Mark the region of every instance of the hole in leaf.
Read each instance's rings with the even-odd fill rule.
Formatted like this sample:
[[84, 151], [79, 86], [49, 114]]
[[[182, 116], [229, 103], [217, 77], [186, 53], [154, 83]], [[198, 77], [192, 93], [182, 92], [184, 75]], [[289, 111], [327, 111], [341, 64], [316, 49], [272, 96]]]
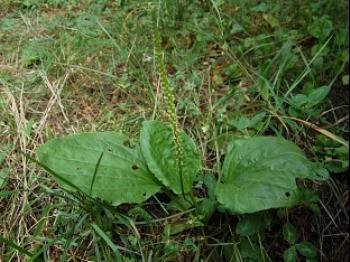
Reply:
[[290, 197], [291, 193], [290, 195], [290, 192], [286, 192], [285, 195], [286, 197]]
[[113, 150], [110, 148], [106, 149], [110, 152]]
[[132, 166], [133, 171], [134, 170], [138, 170], [139, 169], [139, 165], [138, 167], [136, 164]]

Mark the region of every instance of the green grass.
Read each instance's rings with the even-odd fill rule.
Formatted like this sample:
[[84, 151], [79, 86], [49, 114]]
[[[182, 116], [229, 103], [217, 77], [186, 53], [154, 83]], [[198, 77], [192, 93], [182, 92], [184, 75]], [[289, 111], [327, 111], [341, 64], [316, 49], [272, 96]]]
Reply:
[[[280, 261], [284, 250], [288, 249], [288, 243], [283, 242], [282, 229], [284, 222], [288, 221], [298, 228], [300, 239], [312, 242], [319, 251], [319, 259], [325, 260], [346, 261], [348, 240], [347, 227], [348, 190], [344, 173], [347, 169], [348, 149], [341, 142], [348, 139], [348, 66], [348, 36], [347, 1], [220, 1], [216, 0], [188, 1], [179, 0], [149, 1], [79, 1], [41, 0], [5, 1], [0, 3], [0, 211], [0, 261], [29, 261], [32, 254], [32, 261], [114, 261], [121, 255], [124, 261], [170, 261], [186, 259], [192, 261], [248, 261], [248, 254], [260, 257], [262, 261]], [[152, 10], [159, 5], [158, 17], [166, 66], [177, 104], [177, 113], [180, 125], [198, 144], [205, 160], [205, 185], [198, 183], [196, 189], [198, 194], [208, 194], [212, 176], [220, 176], [220, 163], [229, 139], [260, 134], [282, 136], [296, 143], [305, 150], [310, 159], [324, 163], [333, 174], [330, 184], [304, 185], [310, 189], [319, 190], [320, 200], [316, 206], [302, 206], [287, 210], [269, 211], [274, 219], [271, 226], [248, 238], [235, 234], [235, 227], [241, 217], [216, 213], [205, 227], [193, 227], [192, 211], [169, 202], [167, 196], [160, 195], [139, 206], [126, 205], [116, 208], [80, 195], [73, 195], [58, 188], [53, 179], [26, 156], [33, 156], [36, 148], [51, 138], [73, 132], [109, 130], [126, 133], [136, 140], [142, 121], [152, 119], [167, 119], [153, 54], [154, 19]], [[327, 97], [322, 99], [318, 96], [305, 99], [316, 89], [327, 85], [331, 90]]]

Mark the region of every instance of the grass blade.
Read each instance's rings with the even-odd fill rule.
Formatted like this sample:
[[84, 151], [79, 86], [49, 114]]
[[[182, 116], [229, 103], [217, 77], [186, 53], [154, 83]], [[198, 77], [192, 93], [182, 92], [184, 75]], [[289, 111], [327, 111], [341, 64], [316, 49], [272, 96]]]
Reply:
[[90, 197], [91, 196], [93, 187], [95, 180], [98, 170], [99, 167], [103, 156], [104, 152], [102, 152], [99, 158], [95, 167], [95, 168], [91, 184], [89, 192]]
[[116, 261], [121, 262], [121, 255], [118, 249], [114, 243], [112, 241], [106, 234], [99, 226], [95, 224], [91, 224], [91, 225], [94, 230], [106, 243], [112, 250], [114, 253], [116, 257]]
[[9, 246], [15, 249], [21, 253], [22, 253], [30, 257], [32, 257], [35, 255], [33, 254], [20, 246], [14, 243], [14, 242], [4, 238], [0, 236], [0, 243], [4, 243]]

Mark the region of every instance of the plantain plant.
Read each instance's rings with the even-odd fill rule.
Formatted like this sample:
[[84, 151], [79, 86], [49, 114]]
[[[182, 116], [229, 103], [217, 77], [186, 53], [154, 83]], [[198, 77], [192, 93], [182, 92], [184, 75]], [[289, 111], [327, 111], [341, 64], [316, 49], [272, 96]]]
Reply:
[[[161, 47], [161, 37], [157, 28], [154, 38], [154, 51], [158, 74], [160, 78], [167, 116], [169, 123], [158, 121], [145, 121], [140, 132], [139, 144], [133, 148], [127, 146], [128, 138], [120, 134], [109, 132], [83, 133], [70, 135], [52, 140], [37, 149], [38, 161], [55, 175], [58, 183], [64, 188], [74, 191], [78, 190], [92, 197], [104, 200], [115, 206], [125, 203], [141, 203], [161, 191], [172, 192], [173, 196], [177, 195], [199, 209], [197, 205], [198, 201], [205, 202], [194, 195], [192, 187], [195, 180], [202, 170], [202, 162], [199, 151], [193, 139], [180, 129], [177, 118], [174, 95], [169, 83], [164, 60], [164, 54]], [[309, 161], [302, 151], [295, 144], [279, 137], [259, 136], [245, 139], [239, 139], [232, 142], [226, 154], [223, 162], [221, 179], [216, 182], [213, 192], [217, 202], [218, 210], [235, 214], [243, 214], [252, 213], [273, 208], [290, 207], [297, 205], [300, 201], [300, 194], [296, 182], [297, 178], [303, 179], [324, 180], [328, 178], [328, 174], [314, 163]]]

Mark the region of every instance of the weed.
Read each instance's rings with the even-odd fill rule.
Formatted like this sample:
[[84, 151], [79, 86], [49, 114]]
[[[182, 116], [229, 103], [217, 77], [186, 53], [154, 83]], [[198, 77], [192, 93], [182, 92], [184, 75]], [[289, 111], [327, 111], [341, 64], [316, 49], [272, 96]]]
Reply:
[[[68, 260], [110, 261], [120, 258], [127, 261], [172, 261], [176, 260], [211, 261], [291, 261], [297, 259], [347, 261], [348, 190], [344, 173], [348, 168], [348, 30], [346, 1], [166, 1], [73, 1], [29, 0], [25, 1], [3, 1], [0, 5], [0, 165], [0, 260], [41, 260], [45, 261]], [[49, 173], [30, 160], [36, 151]], [[159, 30], [161, 44], [155, 45], [153, 35]], [[331, 175], [327, 182], [316, 181], [327, 177], [327, 170]], [[154, 46], [162, 56], [154, 56]], [[163, 103], [168, 94], [168, 106]], [[153, 26], [158, 19], [158, 30]]]

